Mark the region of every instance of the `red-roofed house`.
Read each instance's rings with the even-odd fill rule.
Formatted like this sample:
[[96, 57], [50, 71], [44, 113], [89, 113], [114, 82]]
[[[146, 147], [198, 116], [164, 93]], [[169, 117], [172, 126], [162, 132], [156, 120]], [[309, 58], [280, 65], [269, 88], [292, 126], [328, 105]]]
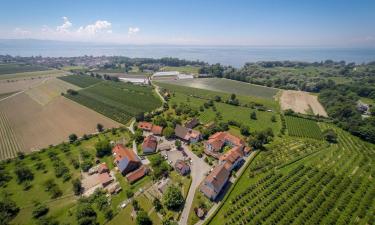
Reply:
[[102, 173], [98, 175], [99, 180], [102, 185], [103, 188], [107, 186], [111, 183], [113, 182], [114, 178], [108, 173]]
[[153, 124], [149, 122], [139, 122], [138, 124], [138, 128], [148, 132], [154, 133], [152, 134], [156, 135], [160, 135], [158, 136], [162, 135], [162, 133], [163, 127], [156, 125]]
[[113, 155], [115, 159], [114, 162], [117, 166], [120, 172], [124, 175], [125, 175], [130, 172], [135, 170], [142, 165], [141, 161], [135, 153], [130, 149], [126, 148], [121, 144], [116, 144], [112, 150]]
[[200, 191], [210, 199], [215, 200], [227, 182], [229, 178], [230, 174], [230, 171], [226, 168], [225, 163], [221, 163], [215, 167], [209, 175], [208, 175], [200, 186]]
[[138, 124], [138, 128], [143, 130], [146, 131], [151, 131], [153, 124], [149, 122], [146, 122], [142, 121], [144, 122], [139, 122]]
[[201, 135], [199, 131], [193, 130], [182, 126], [178, 124], [177, 124], [175, 128], [175, 135], [179, 138], [186, 142], [194, 143], [198, 142], [201, 138]]
[[177, 160], [175, 164], [175, 168], [177, 172], [178, 172], [182, 175], [187, 175], [190, 171], [190, 167], [185, 161], [181, 160]]
[[156, 151], [157, 145], [157, 140], [155, 136], [151, 135], [147, 136], [144, 140], [142, 144], [142, 149], [144, 154], [154, 153]]
[[236, 146], [227, 152], [221, 155], [219, 159], [220, 163], [227, 163], [226, 167], [231, 171], [232, 170], [238, 166], [243, 162], [243, 158], [244, 154], [240, 147]]
[[245, 146], [245, 142], [241, 139], [227, 132], [217, 132], [209, 137], [208, 142], [207, 140], [204, 144], [205, 148], [204, 152], [208, 155], [210, 155], [218, 159], [219, 159], [220, 156], [222, 151], [225, 146], [235, 147], [239, 147], [242, 152]]
[[105, 163], [101, 163], [98, 168], [98, 173], [100, 174], [105, 173], [109, 173], [109, 169], [106, 163], [104, 162]]
[[142, 165], [141, 167], [134, 171], [129, 173], [129, 174], [126, 175], [127, 180], [131, 183], [133, 183], [145, 176], [148, 172], [148, 168]]

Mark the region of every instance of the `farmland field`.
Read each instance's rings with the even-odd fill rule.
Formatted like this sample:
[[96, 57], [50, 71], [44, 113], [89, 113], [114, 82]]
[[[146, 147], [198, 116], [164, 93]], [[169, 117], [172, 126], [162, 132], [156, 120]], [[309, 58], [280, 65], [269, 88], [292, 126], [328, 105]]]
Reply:
[[303, 137], [319, 139], [322, 139], [322, 133], [318, 125], [315, 121], [307, 119], [290, 116], [285, 116], [286, 124], [288, 131], [289, 136]]
[[333, 128], [339, 137], [339, 144], [329, 145], [322, 141], [310, 139], [288, 138], [280, 138], [267, 146], [267, 150], [259, 153], [233, 188], [222, 206], [208, 224], [283, 224], [287, 225], [314, 224], [373, 224], [374, 220], [375, 201], [375, 183], [373, 179], [375, 171], [374, 163], [375, 155], [375, 146], [362, 141], [346, 132], [331, 125], [321, 124], [322, 128]]
[[322, 116], [327, 117], [327, 114], [324, 108], [320, 103], [318, 100], [318, 96], [315, 96], [307, 92], [299, 91], [288, 90], [284, 90], [281, 95], [280, 98], [280, 102], [282, 110], [291, 109], [295, 112], [297, 112], [303, 114], [309, 114], [318, 115]]
[[60, 70], [45, 70], [43, 71], [24, 72], [10, 74], [6, 74], [0, 75], [0, 81], [3, 80], [26, 79], [45, 78], [48, 77], [55, 77], [64, 75], [68, 72]]
[[76, 86], [58, 79], [56, 78], [48, 78], [42, 82], [37, 88], [33, 88], [26, 91], [25, 93], [29, 96], [35, 101], [42, 105], [46, 105], [47, 104], [57, 97], [58, 97], [62, 94], [60, 93], [64, 93], [69, 89], [77, 90], [81, 88]]
[[155, 96], [151, 87], [138, 86], [119, 82], [114, 82], [106, 81], [94, 86], [79, 91], [77, 95], [64, 95], [68, 98], [96, 111], [112, 119], [121, 123], [126, 124], [132, 117], [138, 113], [152, 111], [161, 105], [160, 99]]
[[0, 93], [0, 100], [7, 97], [12, 95], [18, 92], [15, 92], [17, 91], [13, 92]]
[[[75, 133], [79, 136], [90, 133], [96, 132], [96, 124], [99, 123], [103, 124], [105, 128], [117, 127], [119, 124], [89, 109], [67, 99], [61, 96], [56, 97], [46, 105], [42, 105], [26, 94], [22, 93], [18, 95], [0, 102], [0, 111], [7, 119], [8, 126], [12, 127], [14, 133], [18, 142], [23, 143], [22, 150], [27, 152], [44, 148], [51, 144], [57, 144], [67, 140], [68, 136], [72, 133]], [[10, 136], [2, 141], [12, 142], [15, 136]], [[8, 148], [1, 151], [9, 151]]]
[[39, 71], [48, 70], [48, 68], [43, 66], [34, 65], [16, 64], [0, 64], [0, 76], [2, 76], [4, 74], [10, 74], [17, 73], [28, 72]]
[[93, 85], [102, 81], [102, 80], [86, 75], [70, 75], [66, 76], [59, 77], [59, 79], [60, 79], [67, 82], [72, 84], [83, 88]]
[[22, 144], [17, 138], [12, 127], [11, 127], [9, 122], [8, 119], [4, 113], [0, 111], [0, 137], [1, 135], [0, 144], [0, 160], [10, 158], [16, 157], [16, 153], [22, 150]]
[[176, 80], [162, 81], [164, 82], [173, 84], [178, 85], [190, 87], [215, 91], [230, 93], [234, 93], [240, 95], [247, 96], [251, 96], [268, 99], [272, 100], [279, 90], [278, 89], [261, 86], [251, 84], [243, 82], [226, 79], [220, 78], [201, 78], [197, 79], [190, 80], [192, 79], [182, 80]]

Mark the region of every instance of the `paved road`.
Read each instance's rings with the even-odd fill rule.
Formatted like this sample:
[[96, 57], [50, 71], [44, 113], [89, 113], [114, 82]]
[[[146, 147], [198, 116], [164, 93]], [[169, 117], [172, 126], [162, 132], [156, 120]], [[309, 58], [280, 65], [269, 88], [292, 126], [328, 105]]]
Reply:
[[184, 208], [181, 215], [179, 223], [181, 225], [186, 225], [193, 200], [195, 193], [196, 192], [198, 188], [200, 183], [202, 182], [206, 175], [204, 174], [208, 173], [211, 167], [206, 163], [205, 163], [203, 159], [198, 157], [192, 152], [190, 151], [186, 145], [181, 146], [183, 147], [186, 153], [192, 160], [191, 169], [191, 173], [192, 181], [184, 207]]

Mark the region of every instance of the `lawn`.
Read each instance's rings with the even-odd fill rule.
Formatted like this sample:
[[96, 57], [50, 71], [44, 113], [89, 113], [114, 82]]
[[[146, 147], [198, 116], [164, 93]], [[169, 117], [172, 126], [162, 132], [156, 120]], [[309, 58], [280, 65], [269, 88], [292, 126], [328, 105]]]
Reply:
[[262, 151], [248, 167], [222, 206], [208, 222], [208, 224], [255, 224], [259, 223], [268, 224], [371, 224], [373, 219], [372, 212], [375, 208], [374, 202], [375, 198], [374, 192], [375, 182], [369, 178], [374, 171], [375, 146], [362, 141], [346, 132], [331, 125], [322, 123], [322, 129], [333, 128], [339, 137], [339, 144], [330, 145], [323, 141], [311, 139], [286, 137], [278, 138], [266, 147], [267, 151]]
[[[219, 91], [221, 90], [215, 91], [206, 89], [202, 89], [206, 87], [200, 87], [200, 88], [178, 85], [172, 82], [170, 83], [160, 82], [156, 82], [157, 85], [168, 90], [173, 93], [177, 92], [185, 95], [190, 97], [200, 98], [206, 100], [210, 100], [208, 99], [214, 100], [216, 96], [220, 96], [223, 102], [229, 99], [231, 95], [231, 92]], [[279, 107], [278, 103], [273, 99], [267, 99], [255, 96], [241, 95], [237, 94], [236, 97], [239, 101], [240, 105], [254, 106], [261, 105], [265, 107], [273, 110], [278, 112]], [[233, 91], [237, 88], [233, 88], [232, 92]]]
[[272, 100], [279, 90], [278, 89], [246, 83], [244, 82], [232, 80], [221, 78], [199, 78], [194, 80], [188, 79], [182, 80], [162, 81], [164, 82], [184, 86], [214, 91], [230, 93], [234, 93], [240, 95], [261, 98]]
[[66, 97], [96, 111], [120, 123], [125, 124], [138, 113], [152, 111], [161, 105], [160, 99], [155, 95], [151, 87], [139, 86], [125, 83], [108, 81], [106, 81], [79, 91], [76, 95], [65, 94]]
[[83, 88], [85, 88], [98, 83], [102, 81], [101, 79], [96, 78], [86, 75], [70, 75], [66, 76], [59, 77], [59, 79]]
[[[280, 130], [281, 126], [280, 120], [278, 115], [274, 112], [260, 111], [247, 107], [235, 106], [224, 103], [218, 102], [214, 102], [216, 112], [212, 107], [208, 108], [204, 108], [202, 113], [199, 109], [207, 100], [202, 99], [188, 96], [182, 93], [176, 92], [170, 100], [170, 104], [177, 103], [185, 103], [191, 106], [191, 107], [199, 111], [199, 112], [199, 118], [202, 123], [206, 123], [217, 120], [227, 122], [231, 120], [247, 126], [250, 128], [250, 132], [263, 130], [269, 127], [276, 133]], [[250, 119], [251, 112], [256, 112], [257, 118], [256, 120]], [[271, 119], [274, 114], [278, 120], [276, 122], [272, 122]]]

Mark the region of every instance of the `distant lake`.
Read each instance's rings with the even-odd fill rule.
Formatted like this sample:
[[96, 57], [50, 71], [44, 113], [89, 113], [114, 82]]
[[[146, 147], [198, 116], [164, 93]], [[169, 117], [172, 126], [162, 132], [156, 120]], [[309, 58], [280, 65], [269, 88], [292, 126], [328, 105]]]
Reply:
[[365, 63], [363, 62], [375, 61], [375, 48], [329, 48], [307, 47], [268, 47], [234, 46], [171, 46], [149, 45], [111, 45], [61, 42], [51, 41], [21, 40], [17, 41], [11, 40], [0, 40], [0, 55], [9, 54], [13, 56], [48, 56], [52, 57], [67, 56], [78, 56], [89, 55], [98, 56], [105, 55], [109, 56], [146, 57], [152, 58], [171, 57], [193, 60], [199, 60], [211, 63], [219, 63], [239, 67], [248, 62], [279, 60], [289, 60], [313, 62], [329, 59], [337, 61], [344, 60], [348, 62]]

